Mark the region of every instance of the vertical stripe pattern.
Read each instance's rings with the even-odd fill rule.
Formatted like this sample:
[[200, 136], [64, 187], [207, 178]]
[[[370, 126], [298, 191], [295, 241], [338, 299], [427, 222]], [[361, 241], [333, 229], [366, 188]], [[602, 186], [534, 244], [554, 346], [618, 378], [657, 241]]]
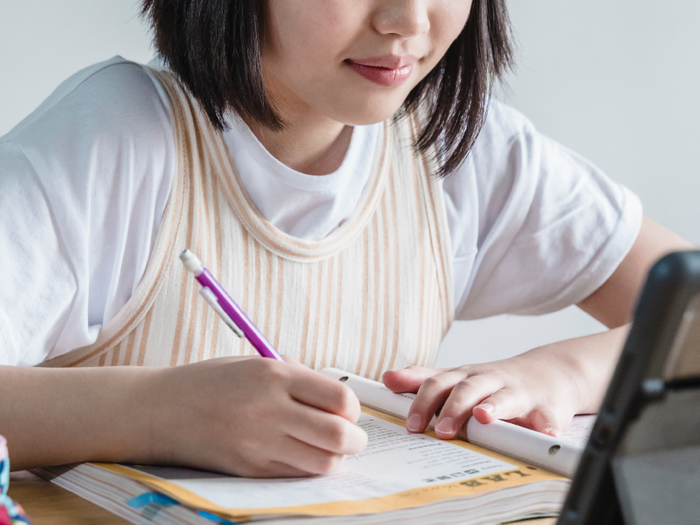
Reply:
[[432, 365], [441, 341], [453, 319], [452, 272], [448, 231], [440, 181], [434, 177], [429, 159], [412, 154], [410, 144], [416, 132], [411, 118], [384, 124], [366, 191], [352, 217], [323, 241], [297, 239], [275, 229], [260, 214], [245, 193], [221, 135], [213, 129], [196, 103], [168, 72], [156, 71], [170, 102], [178, 155], [173, 185], [145, 277], [122, 311], [102, 329], [95, 343], [46, 362], [41, 366], [174, 366], [217, 357], [255, 354], [250, 344], [237, 338], [198, 295], [199, 286], [180, 264], [177, 256], [184, 248], [192, 249], [277, 348], [315, 369], [333, 365], [377, 380], [385, 370], [416, 364]]

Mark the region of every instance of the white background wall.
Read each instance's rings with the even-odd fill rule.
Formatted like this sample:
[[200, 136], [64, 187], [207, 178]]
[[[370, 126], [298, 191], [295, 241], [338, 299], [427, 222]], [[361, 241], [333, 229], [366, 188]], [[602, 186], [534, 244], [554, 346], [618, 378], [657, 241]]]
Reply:
[[[700, 243], [700, 179], [696, 156], [700, 148], [700, 30], [700, 3], [683, 0], [654, 1], [650, 0], [510, 0], [511, 14], [519, 47], [518, 67], [501, 96], [532, 119], [540, 130], [594, 161], [613, 177], [639, 194], [649, 216], [695, 243]], [[0, 135], [5, 133], [38, 105], [63, 79], [85, 66], [117, 55], [143, 62], [151, 58], [149, 35], [137, 16], [137, 4], [126, 0], [99, 2], [92, 0], [0, 0]], [[456, 325], [443, 344], [439, 364], [447, 366], [508, 356], [547, 342], [601, 330], [601, 326], [574, 307], [539, 319], [507, 316]]]
[[[629, 187], [641, 197], [647, 215], [696, 244], [700, 244], [700, 170], [697, 157], [700, 149], [700, 3], [683, 0], [656, 1], [652, 0], [510, 0], [509, 5], [519, 50], [517, 71], [510, 77], [503, 98], [528, 116], [541, 131], [592, 160], [614, 179]], [[477, 361], [509, 355], [549, 342], [601, 330], [602, 326], [574, 306], [559, 313], [537, 318], [501, 317], [477, 322], [456, 324], [444, 342], [439, 361], [440, 366], [454, 366], [468, 360]]]

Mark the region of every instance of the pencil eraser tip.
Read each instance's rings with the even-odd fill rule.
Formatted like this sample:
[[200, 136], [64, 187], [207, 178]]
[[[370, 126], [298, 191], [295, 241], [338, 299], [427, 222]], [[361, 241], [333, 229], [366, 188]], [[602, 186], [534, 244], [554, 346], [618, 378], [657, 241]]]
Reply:
[[201, 262], [194, 253], [187, 249], [185, 249], [179, 256], [187, 270], [194, 273], [195, 275], [199, 275], [203, 270], [203, 266]]

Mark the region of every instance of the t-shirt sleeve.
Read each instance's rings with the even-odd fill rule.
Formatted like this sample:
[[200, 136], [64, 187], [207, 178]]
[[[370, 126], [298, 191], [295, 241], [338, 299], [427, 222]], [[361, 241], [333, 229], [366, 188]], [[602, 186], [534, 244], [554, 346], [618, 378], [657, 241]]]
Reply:
[[0, 356], [0, 364], [28, 365], [40, 362], [46, 354], [45, 348], [54, 346], [60, 334], [60, 327], [66, 322], [76, 295], [77, 284], [75, 273], [46, 195], [31, 165], [18, 147], [6, 142], [0, 144], [0, 244], [2, 251], [0, 258]]
[[552, 312], [582, 301], [605, 283], [628, 253], [638, 234], [642, 218], [642, 209], [638, 198], [625, 187], [614, 182], [590, 162], [553, 140], [541, 134], [518, 112], [494, 101], [485, 126], [469, 159], [455, 176], [444, 183], [455, 261], [455, 289], [456, 319], [468, 320], [502, 314], [537, 315]]
[[94, 342], [101, 327], [117, 314], [140, 282], [155, 240], [170, 189], [174, 167], [173, 143], [169, 112], [151, 76], [140, 66], [118, 57], [79, 72], [63, 83], [40, 107], [0, 140], [0, 245], [3, 251], [0, 261], [0, 364], [33, 365]]

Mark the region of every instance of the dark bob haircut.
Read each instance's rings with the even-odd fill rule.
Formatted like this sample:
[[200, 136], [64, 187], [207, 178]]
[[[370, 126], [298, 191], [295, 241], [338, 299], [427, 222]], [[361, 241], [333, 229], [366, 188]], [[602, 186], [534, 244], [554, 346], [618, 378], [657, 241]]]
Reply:
[[[143, 0], [142, 15], [151, 21], [156, 49], [171, 70], [175, 72], [199, 102], [214, 126], [221, 131], [227, 127], [223, 116], [232, 109], [246, 120], [253, 120], [273, 130], [281, 130], [284, 125], [265, 89], [261, 65], [262, 38], [265, 31], [264, 0]], [[425, 152], [434, 147], [434, 153], [440, 160], [439, 175], [444, 176], [454, 171], [467, 157], [485, 120], [489, 95], [495, 81], [503, 76], [513, 63], [510, 27], [505, 0], [473, 0], [469, 17], [463, 30], [434, 69], [410, 92], [396, 118], [402, 117], [424, 104], [427, 110], [414, 145], [416, 151]]]

